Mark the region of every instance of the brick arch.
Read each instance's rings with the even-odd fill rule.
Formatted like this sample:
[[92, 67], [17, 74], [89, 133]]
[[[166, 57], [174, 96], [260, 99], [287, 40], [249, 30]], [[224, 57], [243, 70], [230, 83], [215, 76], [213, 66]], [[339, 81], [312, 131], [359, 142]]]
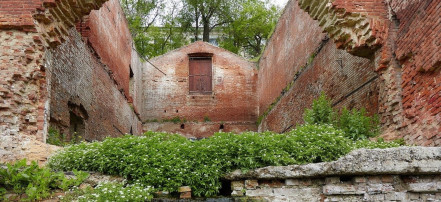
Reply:
[[318, 20], [320, 25], [324, 31], [328, 33], [331, 39], [333, 39], [338, 48], [347, 50], [350, 53], [357, 56], [366, 57], [371, 57], [382, 45], [386, 33], [385, 29], [388, 22], [387, 15], [387, 9], [386, 4], [382, 1], [369, 1], [337, 0], [298, 0], [299, 6], [311, 16], [314, 20]]
[[36, 22], [36, 27], [42, 38], [43, 44], [47, 47], [53, 48], [61, 44], [65, 39], [68, 35], [68, 29], [75, 26], [76, 23], [80, 21], [82, 17], [87, 15], [93, 10], [99, 9], [107, 0], [44, 0], [42, 4], [44, 6], [36, 10], [36, 13], [32, 15]]

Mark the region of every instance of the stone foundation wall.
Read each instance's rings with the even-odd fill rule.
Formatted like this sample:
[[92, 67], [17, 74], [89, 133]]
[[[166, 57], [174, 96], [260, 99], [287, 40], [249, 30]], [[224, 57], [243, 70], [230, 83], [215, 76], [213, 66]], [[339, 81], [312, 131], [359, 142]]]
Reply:
[[225, 178], [231, 181], [232, 196], [245, 196], [255, 200], [274, 201], [437, 201], [441, 200], [441, 148], [405, 147], [400, 148], [365, 150], [357, 150], [334, 162], [294, 166], [274, 167], [261, 168], [247, 173], [234, 172]]

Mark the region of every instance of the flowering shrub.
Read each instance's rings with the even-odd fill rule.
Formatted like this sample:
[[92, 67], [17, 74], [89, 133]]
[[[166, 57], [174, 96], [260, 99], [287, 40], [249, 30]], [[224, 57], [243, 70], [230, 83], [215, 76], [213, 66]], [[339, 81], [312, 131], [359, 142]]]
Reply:
[[93, 189], [91, 187], [82, 190], [80, 189], [75, 189], [70, 193], [61, 199], [61, 201], [68, 201], [91, 202], [105, 201], [126, 202], [139, 202], [150, 201], [153, 197], [153, 189], [150, 187], [145, 187], [141, 184], [137, 183], [130, 185], [125, 186], [119, 183], [105, 183], [99, 184]]
[[192, 141], [178, 135], [148, 132], [142, 137], [128, 136], [117, 138], [108, 138], [102, 142], [84, 143], [67, 147], [58, 153], [49, 160], [48, 166], [57, 170], [77, 170], [97, 171], [107, 174], [123, 176], [130, 181], [136, 181], [144, 185], [154, 186], [158, 190], [176, 192], [179, 186], [191, 186], [194, 196], [211, 196], [216, 195], [221, 187], [220, 178], [227, 173], [237, 169], [247, 170], [272, 165], [279, 165], [302, 164], [334, 160], [356, 148], [365, 146], [372, 147], [396, 147], [400, 144], [379, 142], [374, 144], [366, 143], [355, 143], [350, 139], [346, 138], [342, 130], [334, 129], [332, 125], [305, 125], [285, 134], [277, 134], [269, 132], [261, 133], [249, 132], [238, 135], [231, 133], [217, 133], [213, 137], [199, 141]]

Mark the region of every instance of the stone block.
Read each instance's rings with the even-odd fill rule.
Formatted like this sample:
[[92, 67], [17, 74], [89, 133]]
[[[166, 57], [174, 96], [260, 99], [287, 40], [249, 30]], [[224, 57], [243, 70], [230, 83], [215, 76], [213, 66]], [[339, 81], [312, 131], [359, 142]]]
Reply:
[[183, 186], [178, 188], [178, 192], [182, 193], [183, 192], [191, 192], [191, 190], [192, 192], [191, 187], [187, 186]]
[[180, 199], [191, 199], [192, 197], [192, 196], [191, 192], [183, 192], [181, 193], [180, 194]]
[[296, 186], [300, 184], [299, 180], [297, 179], [286, 179], [285, 181], [285, 185], [288, 186]]
[[355, 186], [353, 185], [343, 184], [339, 184], [341, 185], [325, 185], [323, 188], [323, 193], [326, 195], [350, 195], [359, 194], [363, 194], [366, 192], [363, 190], [357, 190]]
[[388, 201], [407, 201], [409, 200], [406, 193], [404, 192], [393, 192], [385, 194], [385, 200]]
[[259, 185], [260, 187], [264, 187], [277, 188], [282, 187], [286, 184], [280, 180], [263, 180], [265, 181], [261, 181]]
[[384, 183], [393, 183], [394, 181], [394, 177], [390, 175], [386, 175], [381, 177], [381, 181]]
[[299, 194], [300, 191], [301, 193], [301, 189], [285, 188], [277, 188], [273, 189], [273, 191], [274, 195], [279, 196], [295, 196]]
[[435, 202], [436, 198], [435, 200], [435, 195], [433, 194], [421, 194], [421, 200], [427, 202]]
[[258, 186], [259, 185], [258, 180], [245, 180], [245, 188], [247, 189], [251, 189], [249, 190], [253, 189], [256, 189]]
[[231, 189], [234, 191], [243, 191], [241, 190], [245, 189], [244, 181], [232, 181], [231, 184]]
[[367, 192], [370, 194], [387, 193], [393, 191], [394, 191], [394, 186], [393, 188], [392, 184], [383, 184], [380, 183], [376, 184], [368, 184], [367, 188]]
[[412, 183], [408, 184], [409, 188], [409, 190], [407, 191], [413, 192], [428, 193], [437, 192], [441, 192], [441, 182], [428, 182], [426, 183]]
[[231, 196], [235, 197], [239, 197], [244, 196], [245, 193], [242, 191], [238, 191], [234, 190], [233, 192], [232, 190]]
[[367, 198], [367, 201], [384, 201], [385, 199], [385, 195], [383, 194], [375, 194], [371, 195], [367, 195], [369, 196], [365, 198]]
[[408, 193], [408, 196], [409, 200], [416, 200], [420, 199], [420, 194], [418, 193], [410, 193], [412, 192]]
[[354, 182], [357, 183], [363, 183], [367, 182], [367, 181], [366, 177], [354, 177]]
[[265, 189], [248, 190], [246, 190], [245, 195], [251, 197], [258, 197], [267, 196], [271, 196], [275, 195], [273, 193], [273, 189], [267, 188]]

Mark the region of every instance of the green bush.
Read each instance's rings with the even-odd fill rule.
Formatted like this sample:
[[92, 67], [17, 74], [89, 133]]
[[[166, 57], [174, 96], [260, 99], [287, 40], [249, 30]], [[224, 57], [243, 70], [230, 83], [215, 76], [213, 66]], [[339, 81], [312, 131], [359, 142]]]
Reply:
[[119, 183], [102, 183], [104, 184], [99, 184], [94, 188], [89, 187], [85, 189], [75, 189], [62, 198], [61, 201], [67, 201], [65, 202], [76, 201], [82, 202], [97, 201], [104, 201], [127, 202], [139, 202], [150, 201], [153, 197], [153, 189], [149, 187], [145, 187], [138, 183], [130, 185], [125, 186]]
[[74, 171], [76, 178], [68, 179], [65, 176], [63, 172], [56, 173], [47, 168], [40, 168], [35, 161], [30, 164], [32, 165], [27, 165], [26, 158], [14, 164], [7, 164], [7, 168], [0, 168], [0, 186], [4, 188], [0, 191], [4, 193], [9, 190], [19, 194], [26, 193], [27, 198], [23, 199], [31, 201], [36, 200], [40, 200], [49, 196], [51, 189], [55, 189], [57, 188], [65, 190], [71, 187], [80, 185], [81, 182], [88, 177], [88, 173]]
[[306, 109], [305, 112], [304, 116], [304, 120], [306, 124], [332, 124], [335, 118], [335, 113], [333, 110], [332, 106], [331, 101], [327, 99], [326, 95], [323, 92], [318, 99], [314, 100], [311, 109]]
[[377, 136], [380, 128], [378, 119], [376, 116], [372, 117], [368, 116], [365, 109], [353, 109], [350, 111], [345, 108], [343, 108], [340, 114], [334, 111], [332, 107], [331, 101], [322, 93], [318, 99], [314, 100], [311, 109], [306, 109], [304, 115], [304, 119], [305, 123], [310, 124], [333, 124], [337, 128], [343, 131], [345, 136], [354, 140], [358, 140], [365, 139]]
[[[150, 185], [159, 190], [174, 192], [181, 186], [191, 186], [194, 196], [211, 196], [216, 195], [221, 187], [220, 177], [236, 169], [246, 170], [273, 165], [279, 165], [302, 164], [334, 160], [356, 148], [356, 144], [352, 140], [345, 137], [342, 130], [334, 129], [332, 125], [305, 125], [285, 134], [277, 134], [269, 132], [263, 133], [246, 132], [240, 135], [229, 133], [217, 133], [213, 137], [197, 141], [192, 141], [178, 135], [148, 132], [142, 137], [128, 136], [117, 138], [107, 138], [103, 142], [83, 143], [67, 147], [52, 157], [47, 164], [52, 168], [58, 170], [71, 170], [75, 169], [101, 172], [107, 174], [123, 176], [131, 182], [138, 182], [146, 186]], [[383, 147], [381, 143], [367, 146]], [[385, 147], [397, 146], [399, 145], [387, 145]]]
[[345, 132], [348, 137], [354, 140], [365, 139], [377, 136], [379, 133], [379, 122], [377, 117], [370, 117], [366, 115], [365, 109], [358, 110], [354, 109], [350, 111], [344, 108], [336, 121], [336, 126]]

